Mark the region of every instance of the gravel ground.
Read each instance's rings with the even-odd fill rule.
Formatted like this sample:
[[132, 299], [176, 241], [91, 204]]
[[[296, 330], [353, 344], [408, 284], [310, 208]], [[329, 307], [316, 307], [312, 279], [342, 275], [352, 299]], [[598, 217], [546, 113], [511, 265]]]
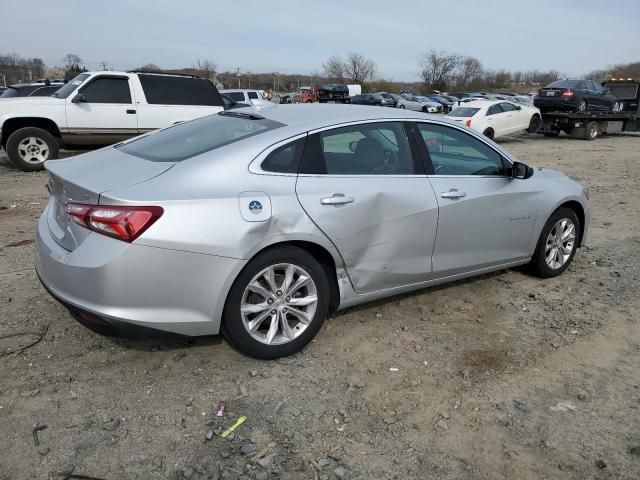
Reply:
[[[315, 341], [298, 356], [264, 363], [240, 355], [219, 338], [135, 340], [102, 338], [79, 325], [41, 288], [33, 267], [35, 221], [46, 203], [45, 174], [17, 172], [0, 156], [0, 479], [377, 479], [640, 479], [640, 137], [631, 134], [605, 137], [589, 142], [574, 139], [519, 136], [506, 139], [502, 143], [523, 161], [560, 169], [585, 184], [591, 193], [593, 217], [588, 246], [579, 251], [571, 268], [559, 278], [542, 281], [517, 270], [508, 270], [340, 312], [327, 321]], [[243, 415], [248, 419], [225, 440], [218, 435]], [[223, 417], [214, 415], [220, 401], [227, 402]]]

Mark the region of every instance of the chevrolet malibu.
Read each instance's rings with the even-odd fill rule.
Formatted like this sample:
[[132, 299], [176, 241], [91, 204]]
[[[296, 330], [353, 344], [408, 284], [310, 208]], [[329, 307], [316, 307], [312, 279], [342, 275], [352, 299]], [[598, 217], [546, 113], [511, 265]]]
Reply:
[[338, 309], [487, 272], [526, 264], [539, 277], [556, 277], [569, 266], [578, 248], [585, 242], [590, 215], [586, 193], [580, 185], [557, 171], [525, 165], [487, 138], [453, 121], [404, 110], [357, 106], [302, 104], [259, 110], [240, 108], [191, 121], [74, 158], [46, 162], [50, 199], [39, 221], [37, 236], [37, 271], [44, 285], [80, 322], [101, 332], [123, 334], [159, 331], [195, 336], [221, 333], [239, 350], [257, 358], [270, 359], [292, 354], [311, 342], [327, 316]]

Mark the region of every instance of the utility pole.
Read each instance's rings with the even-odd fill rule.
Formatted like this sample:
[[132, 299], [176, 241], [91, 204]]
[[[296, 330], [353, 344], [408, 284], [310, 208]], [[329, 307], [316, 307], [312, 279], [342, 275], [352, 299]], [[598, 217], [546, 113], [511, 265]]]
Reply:
[[240, 89], [240, 68], [237, 68], [236, 70], [236, 74], [238, 81], [238, 89]]
[[101, 65], [103, 71], [105, 71], [109, 70], [107, 62], [103, 61], [99, 64]]

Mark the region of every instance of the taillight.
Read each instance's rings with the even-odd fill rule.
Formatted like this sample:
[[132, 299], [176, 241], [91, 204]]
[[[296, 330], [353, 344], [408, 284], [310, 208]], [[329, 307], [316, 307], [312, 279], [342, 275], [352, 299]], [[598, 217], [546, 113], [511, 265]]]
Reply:
[[163, 213], [163, 208], [155, 206], [121, 206], [89, 205], [70, 203], [65, 206], [65, 211], [73, 221], [84, 227], [101, 234], [109, 236], [127, 242], [132, 242], [151, 226]]
[[471, 127], [471, 119], [468, 119], [465, 123], [465, 124], [467, 127]]
[[564, 98], [570, 98], [574, 96], [574, 92], [570, 89], [568, 89], [564, 91], [561, 96]]

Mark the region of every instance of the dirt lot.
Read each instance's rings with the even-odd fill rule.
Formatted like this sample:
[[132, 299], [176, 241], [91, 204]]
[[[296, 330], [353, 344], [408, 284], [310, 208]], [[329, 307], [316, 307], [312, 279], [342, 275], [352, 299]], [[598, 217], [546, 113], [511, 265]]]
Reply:
[[[0, 159], [0, 479], [94, 478], [103, 479], [336, 479], [639, 479], [640, 467], [640, 136], [618, 135], [589, 142], [567, 138], [513, 137], [502, 143], [524, 161], [560, 169], [585, 184], [591, 193], [593, 216], [588, 246], [579, 251], [571, 268], [560, 278], [542, 281], [513, 269], [342, 312], [328, 320], [316, 340], [301, 354], [278, 362], [260, 362], [241, 356], [219, 338], [137, 341], [102, 338], [80, 326], [41, 288], [33, 267], [35, 221], [46, 202], [45, 175], [20, 173]], [[242, 415], [248, 419], [229, 440], [216, 435]], [[219, 401], [227, 401], [224, 418], [213, 414]], [[39, 446], [34, 446], [33, 426], [48, 426], [38, 432]], [[18, 353], [5, 354], [37, 341], [41, 342]]]

